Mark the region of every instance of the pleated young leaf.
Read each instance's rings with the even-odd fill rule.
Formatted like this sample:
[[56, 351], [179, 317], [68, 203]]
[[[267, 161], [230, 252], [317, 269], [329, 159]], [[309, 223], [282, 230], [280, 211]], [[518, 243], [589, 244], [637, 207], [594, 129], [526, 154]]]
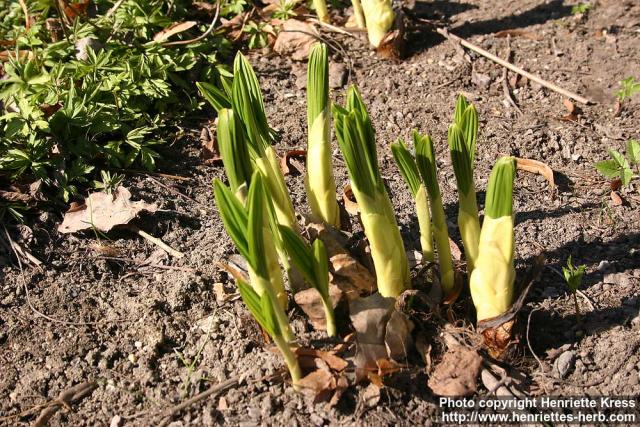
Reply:
[[244, 133], [244, 129], [237, 115], [231, 109], [223, 109], [219, 111], [217, 135], [218, 139], [218, 146], [222, 159], [227, 177], [229, 181], [232, 192], [236, 193], [243, 184], [249, 185], [253, 170]]
[[345, 109], [334, 105], [333, 111], [338, 143], [346, 163], [353, 192], [360, 207], [360, 216], [366, 236], [370, 244], [373, 261], [375, 266], [378, 288], [381, 294], [386, 297], [397, 297], [410, 283], [409, 270], [403, 243], [395, 217], [394, 210], [380, 175], [376, 151], [375, 134], [368, 113], [356, 88], [352, 86], [348, 89]]
[[248, 243], [246, 237], [247, 233], [248, 221], [247, 214], [245, 208], [227, 186], [220, 181], [215, 179], [213, 186], [216, 203], [221, 217], [226, 230], [240, 253], [246, 260], [250, 260], [250, 252]]
[[256, 171], [253, 176], [247, 199], [248, 222], [247, 229], [247, 234], [249, 257], [247, 260], [255, 272], [261, 277], [268, 278], [269, 274], [265, 258], [265, 249], [263, 227], [264, 229], [264, 196], [265, 192], [262, 177], [259, 171]]
[[454, 123], [459, 124], [459, 126], [462, 122], [462, 119], [465, 112], [468, 106], [468, 103], [464, 95], [460, 94], [457, 99], [457, 100], [454, 113]]
[[467, 194], [473, 187], [473, 170], [472, 157], [468, 150], [463, 134], [460, 128], [457, 124], [453, 124], [449, 127], [448, 134], [448, 142], [453, 166], [459, 191], [462, 193]]
[[325, 245], [322, 240], [316, 239], [312, 245], [314, 264], [314, 271], [317, 283], [316, 284], [316, 288], [326, 301], [329, 297], [329, 272], [328, 257]]
[[307, 118], [308, 128], [307, 165], [305, 177], [305, 187], [310, 208], [313, 215], [317, 220], [323, 221], [337, 228], [340, 228], [340, 213], [336, 198], [336, 187], [333, 172], [330, 126], [328, 54], [326, 44], [316, 43], [310, 53], [308, 66], [307, 85]]
[[429, 194], [429, 196], [432, 200], [440, 197], [440, 191], [438, 182], [436, 164], [433, 143], [429, 135], [421, 135], [416, 131], [414, 129], [413, 136], [413, 140], [416, 151], [416, 163]]
[[228, 95], [222, 91], [214, 85], [210, 83], [204, 82], [197, 82], [196, 85], [202, 95], [214, 108], [218, 112], [223, 109], [227, 108], [231, 108], [231, 104]]
[[273, 326], [277, 326], [277, 322], [269, 321], [263, 310], [262, 300], [264, 300], [255, 292], [251, 286], [238, 279], [237, 284], [240, 295], [243, 301], [253, 316], [263, 329], [271, 336], [276, 335], [276, 330]]
[[271, 130], [268, 125], [262, 95], [257, 77], [253, 69], [245, 56], [238, 52], [234, 61], [234, 76], [232, 86], [232, 92], [231, 103], [235, 112], [238, 113], [246, 129], [247, 136], [252, 148], [254, 155], [258, 157], [262, 156], [267, 146], [269, 146], [272, 140], [271, 135]]
[[462, 117], [461, 127], [471, 164], [472, 166], [474, 161], [477, 141], [478, 125], [478, 117], [477, 112], [473, 104], [469, 104], [466, 109]]
[[400, 172], [408, 186], [414, 198], [415, 198], [418, 191], [422, 183], [416, 163], [403, 140], [399, 139], [396, 143], [391, 143], [391, 148], [392, 154]]
[[272, 300], [268, 292], [264, 292], [260, 298], [262, 313], [268, 328], [267, 331], [272, 330], [271, 336], [279, 336], [281, 335], [279, 326], [274, 309], [274, 304], [278, 303]]

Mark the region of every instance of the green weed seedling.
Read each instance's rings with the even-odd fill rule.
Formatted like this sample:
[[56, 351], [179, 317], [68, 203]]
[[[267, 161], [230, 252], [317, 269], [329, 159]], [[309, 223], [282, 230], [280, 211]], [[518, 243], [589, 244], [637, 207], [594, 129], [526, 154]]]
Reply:
[[593, 7], [592, 4], [588, 3], [582, 3], [572, 6], [571, 13], [574, 15], [579, 14], [583, 14], [587, 12]]
[[631, 76], [626, 78], [619, 82], [620, 90], [617, 92], [615, 94], [621, 104], [627, 99], [630, 98], [637, 93], [640, 92], [640, 82], [636, 81], [634, 77]]
[[626, 148], [626, 157], [616, 150], [609, 150], [609, 152], [611, 159], [601, 161], [595, 164], [596, 170], [606, 177], [612, 179], [620, 179], [623, 187], [627, 187], [631, 181], [635, 177], [632, 166], [640, 167], [640, 142], [636, 140], [628, 140]]
[[586, 267], [584, 264], [576, 267], [572, 263], [571, 255], [568, 257], [566, 267], [562, 266], [563, 275], [568, 286], [573, 295], [576, 313], [577, 320], [580, 321], [581, 315], [577, 299], [577, 292], [582, 282]]

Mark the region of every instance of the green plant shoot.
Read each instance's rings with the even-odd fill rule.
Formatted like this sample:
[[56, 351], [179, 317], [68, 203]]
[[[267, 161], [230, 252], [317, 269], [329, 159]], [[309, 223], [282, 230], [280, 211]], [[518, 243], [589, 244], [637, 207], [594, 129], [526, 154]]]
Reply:
[[475, 268], [471, 274], [470, 283], [471, 296], [476, 309], [478, 321], [487, 320], [505, 313], [510, 307], [513, 301], [515, 275], [514, 260], [513, 184], [516, 171], [516, 163], [514, 157], [502, 157], [497, 161], [492, 170], [487, 189], [485, 207], [485, 216], [479, 242], [479, 254]]
[[626, 148], [626, 157], [616, 150], [609, 150], [609, 152], [611, 159], [601, 161], [595, 164], [596, 170], [604, 176], [611, 179], [620, 179], [622, 184], [624, 187], [628, 186], [634, 176], [633, 170], [631, 165], [640, 166], [640, 142], [633, 140], [628, 140]]
[[327, 334], [332, 337], [337, 335], [335, 319], [333, 307], [329, 292], [329, 269], [327, 253], [324, 244], [320, 239], [316, 239], [311, 246], [305, 243], [298, 234], [286, 227], [281, 227], [281, 234], [283, 238], [284, 246], [294, 266], [300, 271], [306, 281], [320, 294], [325, 314]]
[[586, 265], [575, 266], [572, 264], [572, 260], [571, 256], [567, 259], [566, 268], [564, 265], [562, 268], [564, 278], [573, 296], [574, 303], [576, 312], [576, 317], [580, 320], [581, 315], [577, 298], [577, 293], [578, 289], [581, 285], [584, 274], [586, 269]]
[[361, 3], [365, 19], [369, 42], [375, 47], [379, 47], [384, 38], [393, 25], [395, 17], [391, 0], [362, 0]]
[[427, 135], [420, 135], [417, 131], [413, 131], [413, 140], [416, 151], [416, 162], [429, 196], [434, 236], [437, 250], [441, 285], [445, 294], [449, 297], [454, 297], [455, 289], [455, 277], [449, 241], [448, 229], [442, 201], [442, 198], [437, 178], [437, 170], [432, 139]]
[[268, 294], [272, 302], [279, 302], [274, 305], [274, 311], [281, 330], [287, 341], [293, 340], [293, 335], [291, 331], [285, 311], [287, 297], [284, 288], [282, 276], [275, 252], [272, 234], [265, 222], [266, 211], [265, 206], [265, 189], [260, 171], [255, 171], [252, 177], [245, 207], [226, 185], [218, 180], [214, 180], [214, 192], [217, 205], [226, 230], [241, 255], [246, 259], [249, 266], [251, 285], [259, 296]]
[[391, 202], [387, 193], [379, 171], [376, 149], [375, 133], [365, 106], [357, 89], [353, 85], [347, 90], [346, 104], [344, 108], [334, 105], [333, 112], [338, 143], [345, 160], [353, 192], [360, 208], [360, 216], [366, 236], [369, 242], [376, 273], [378, 290], [384, 297], [396, 297], [410, 285], [409, 271], [406, 254]]
[[477, 113], [473, 105], [468, 104], [464, 96], [460, 95], [455, 109], [454, 122], [450, 127], [448, 133], [448, 142], [458, 190], [459, 201], [458, 222], [463, 243], [468, 266], [468, 276], [472, 274], [478, 254], [478, 245], [480, 234], [480, 229], [473, 172], [474, 172], [474, 159], [476, 146], [478, 125]]
[[411, 193], [415, 203], [420, 234], [420, 238], [423, 258], [424, 262], [433, 262], [435, 258], [434, 255], [431, 221], [431, 217], [429, 209], [427, 191], [425, 186], [420, 177], [417, 165], [413, 157], [407, 148], [404, 140], [399, 140], [395, 143], [391, 144], [391, 148], [394, 159]]
[[627, 99], [631, 98], [635, 94], [640, 92], [640, 82], [636, 81], [636, 79], [632, 76], [630, 76], [619, 82], [620, 90], [616, 92], [616, 96], [621, 104]]
[[339, 229], [340, 225], [340, 211], [336, 199], [336, 186], [333, 172], [331, 142], [330, 114], [329, 101], [329, 73], [327, 45], [320, 43], [313, 45], [309, 58], [307, 81], [307, 106], [308, 140], [305, 182], [306, 191], [312, 215], [318, 220], [323, 221]]

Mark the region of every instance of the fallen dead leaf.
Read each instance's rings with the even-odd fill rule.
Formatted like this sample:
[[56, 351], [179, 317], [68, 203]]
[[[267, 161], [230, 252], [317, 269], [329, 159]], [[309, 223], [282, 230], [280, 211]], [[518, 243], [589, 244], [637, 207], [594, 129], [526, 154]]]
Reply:
[[225, 411], [229, 409], [227, 401], [225, 397], [223, 396], [221, 397], [220, 397], [218, 402], [217, 409], [220, 411]]
[[172, 36], [188, 30], [198, 24], [196, 21], [187, 21], [185, 22], [175, 23], [155, 34], [153, 38], [155, 42], [161, 43], [167, 40]]
[[352, 215], [357, 215], [359, 212], [359, 207], [352, 190], [351, 186], [348, 183], [343, 189], [342, 197], [346, 211]]
[[331, 352], [325, 351], [309, 348], [304, 348], [300, 347], [295, 349], [295, 354], [301, 358], [308, 357], [315, 358], [323, 360], [327, 364], [330, 369], [334, 371], [339, 372], [343, 371], [348, 365], [346, 361], [340, 357], [335, 355], [335, 352]]
[[509, 36], [514, 37], [522, 37], [528, 39], [538, 41], [543, 39], [536, 34], [529, 31], [518, 29], [509, 29], [503, 30], [495, 33], [495, 37], [500, 38], [505, 38]]
[[366, 407], [370, 408], [375, 406], [379, 403], [381, 394], [381, 386], [371, 383], [363, 390], [362, 395], [362, 400]]
[[517, 169], [541, 175], [546, 179], [549, 184], [551, 190], [554, 191], [555, 189], [555, 183], [553, 170], [546, 164], [540, 161], [529, 159], [516, 158], [517, 165]]
[[576, 122], [581, 112], [580, 108], [575, 105], [572, 101], [567, 98], [563, 98], [563, 103], [567, 111], [566, 115], [560, 117], [560, 120], [567, 121], [571, 121]]
[[[296, 303], [304, 311], [315, 330], [326, 330], [326, 321], [323, 303], [319, 292], [315, 288], [310, 288], [299, 291], [294, 294], [294, 299]], [[336, 307], [342, 296], [342, 291], [336, 285], [329, 285], [329, 296], [333, 307]]]
[[363, 294], [369, 294], [373, 292], [377, 289], [376, 280], [369, 270], [356, 260], [349, 254], [344, 253], [335, 255], [329, 259], [332, 273], [331, 282], [342, 290], [348, 300], [352, 300]]
[[[280, 167], [282, 171], [285, 176], [292, 174], [292, 169], [294, 169], [298, 174], [302, 174], [304, 171], [304, 165], [296, 159], [306, 159], [307, 150], [288, 150], [281, 158], [280, 163]], [[292, 163], [292, 159], [294, 163]]]
[[200, 156], [206, 165], [218, 163], [222, 161], [217, 144], [217, 140], [212, 130], [208, 125], [202, 128], [200, 136], [201, 147], [201, 151]]
[[311, 46], [315, 43], [319, 36], [318, 31], [310, 24], [294, 19], [290, 19], [285, 21], [280, 32], [278, 34], [273, 47], [274, 51], [284, 56], [290, 56], [292, 60], [299, 61], [305, 60], [308, 57]]
[[610, 195], [611, 201], [611, 206], [621, 206], [623, 203], [623, 201], [619, 194], [615, 191], [611, 191]]
[[454, 346], [449, 348], [441, 361], [436, 367], [427, 384], [436, 395], [453, 397], [466, 396], [473, 394], [476, 390], [476, 380], [480, 371], [482, 359], [480, 355], [474, 350], [463, 346]]
[[347, 252], [345, 248], [348, 244], [348, 237], [332, 226], [325, 223], [317, 223], [312, 221], [309, 216], [303, 216], [306, 222], [305, 227], [310, 236], [311, 240], [318, 238], [324, 242], [329, 257], [332, 257], [338, 254], [346, 254]]
[[617, 179], [613, 179], [610, 183], [610, 190], [613, 191], [617, 191], [621, 188], [622, 184], [622, 180], [619, 178], [615, 178]]
[[86, 16], [88, 7], [90, 4], [90, 0], [83, 0], [76, 2], [72, 3], [62, 0], [60, 0], [64, 14], [69, 20], [74, 21], [77, 17]]
[[327, 400], [331, 397], [331, 391], [335, 390], [337, 383], [336, 379], [332, 373], [322, 369], [317, 369], [299, 380], [297, 385], [300, 387], [302, 393], [313, 398], [314, 403]]
[[381, 378], [387, 375], [390, 375], [401, 370], [402, 369], [407, 367], [398, 363], [390, 359], [379, 359], [375, 362], [378, 368], [377, 375]]
[[234, 294], [232, 293], [227, 292], [225, 288], [223, 283], [219, 282], [217, 282], [213, 284], [213, 289], [215, 296], [217, 302], [221, 303], [226, 301], [234, 297]]
[[332, 407], [338, 404], [342, 395], [349, 385], [347, 380], [344, 375], [339, 375], [336, 381], [336, 385], [334, 393], [331, 399], [330, 398], [329, 406]]
[[408, 318], [404, 313], [394, 310], [391, 314], [386, 326], [385, 337], [385, 343], [389, 357], [395, 361], [404, 360], [407, 358], [409, 350], [413, 347], [413, 341], [411, 333], [414, 327], [413, 323]]
[[378, 370], [377, 360], [388, 358], [387, 350], [385, 344], [385, 337], [386, 325], [394, 308], [395, 299], [382, 297], [379, 293], [377, 293], [365, 298], [359, 298], [349, 302], [350, 314], [351, 321], [356, 334], [356, 352], [354, 360], [357, 382], [367, 377], [367, 372]]
[[381, 41], [376, 50], [380, 57], [395, 60], [401, 60], [406, 56], [405, 41], [405, 34], [404, 17], [399, 9], [396, 14], [392, 30], [387, 33]]
[[65, 215], [62, 224], [58, 227], [58, 231], [62, 233], [71, 233], [84, 230], [95, 229], [103, 232], [107, 232], [116, 227], [128, 224], [131, 221], [136, 218], [139, 213], [144, 211], [154, 213], [158, 207], [154, 204], [149, 204], [143, 201], [132, 202], [129, 190], [124, 187], [119, 186], [113, 194], [108, 194], [104, 192], [95, 192], [89, 195], [85, 202], [80, 205], [72, 203], [70, 209]]

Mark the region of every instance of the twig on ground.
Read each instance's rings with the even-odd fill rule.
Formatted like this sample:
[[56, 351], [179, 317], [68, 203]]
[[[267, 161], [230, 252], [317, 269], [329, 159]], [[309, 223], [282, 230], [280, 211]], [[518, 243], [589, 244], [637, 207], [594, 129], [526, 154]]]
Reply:
[[[503, 68], [502, 79], [502, 85], [505, 101], [513, 108], [517, 111], [519, 115], [522, 115], [523, 113], [513, 98], [513, 96], [509, 88], [508, 79], [508, 73], [507, 68]], [[510, 43], [510, 36], [507, 36], [507, 51], [505, 56], [507, 61], [511, 60], [512, 53]]]
[[151, 176], [149, 176], [148, 179], [159, 185], [164, 188], [171, 192], [188, 200], [200, 206], [204, 207], [204, 205], [191, 197], [184, 194], [174, 188], [171, 187], [154, 178]]
[[534, 357], [539, 365], [544, 382], [541, 384], [546, 394], [549, 394], [549, 391], [546, 386], [546, 382], [547, 378], [545, 370], [545, 366], [542, 361], [537, 355], [533, 349], [531, 345], [529, 334], [530, 328], [531, 318], [534, 312], [540, 310], [540, 308], [535, 308], [529, 313], [527, 323], [526, 335], [527, 345], [531, 353]]
[[131, 224], [127, 227], [135, 233], [166, 251], [168, 254], [178, 259], [184, 257], [184, 254], [172, 248], [161, 240], [147, 233], [136, 226]]
[[76, 403], [92, 393], [97, 387], [96, 382], [88, 381], [74, 386], [66, 390], [64, 390], [59, 394], [58, 398], [48, 403], [34, 423], [34, 427], [41, 427], [45, 426], [51, 417], [62, 407], [64, 407], [68, 410], [72, 410], [71, 405], [72, 403]]
[[510, 63], [487, 51], [475, 45], [460, 37], [450, 33], [445, 28], [440, 28], [435, 31], [449, 39], [459, 43], [463, 46], [507, 68], [512, 71], [517, 73], [549, 89], [583, 104], [593, 104], [596, 102], [569, 91], [526, 71], [523, 69]]
[[[236, 377], [222, 382], [213, 386], [201, 393], [183, 402], [168, 409], [159, 415], [162, 416], [162, 421], [156, 425], [159, 427], [164, 427], [168, 425], [175, 416], [185, 409], [194, 404], [210, 396], [230, 389], [241, 384], [242, 377]], [[282, 371], [277, 373], [260, 378], [251, 382], [254, 383], [272, 379], [282, 375]]]
[[351, 32], [348, 31], [336, 26], [326, 23], [320, 21], [316, 18], [308, 18], [307, 21], [308, 22], [318, 25], [330, 31], [345, 35], [356, 38], [357, 36]]
[[164, 48], [165, 47], [185, 45], [197, 42], [205, 38], [210, 35], [214, 28], [218, 20], [220, 9], [220, 0], [217, 0], [216, 3], [215, 15], [210, 25], [204, 33], [197, 37], [189, 40], [181, 40], [170, 42], [161, 43]]
[[149, 267], [167, 270], [175, 270], [187, 272], [195, 272], [196, 269], [188, 267], [173, 266], [169, 265], [164, 265], [151, 263], [147, 263], [143, 261], [138, 261], [134, 259], [125, 258], [119, 257], [99, 256], [95, 259], [100, 259], [132, 263], [142, 267]]
[[6, 248], [13, 250], [16, 257], [22, 256], [25, 260], [25, 263], [30, 263], [37, 267], [41, 267], [42, 262], [25, 249], [21, 247], [18, 243], [12, 240], [5, 226], [3, 224], [3, 228], [9, 244], [10, 248]]

